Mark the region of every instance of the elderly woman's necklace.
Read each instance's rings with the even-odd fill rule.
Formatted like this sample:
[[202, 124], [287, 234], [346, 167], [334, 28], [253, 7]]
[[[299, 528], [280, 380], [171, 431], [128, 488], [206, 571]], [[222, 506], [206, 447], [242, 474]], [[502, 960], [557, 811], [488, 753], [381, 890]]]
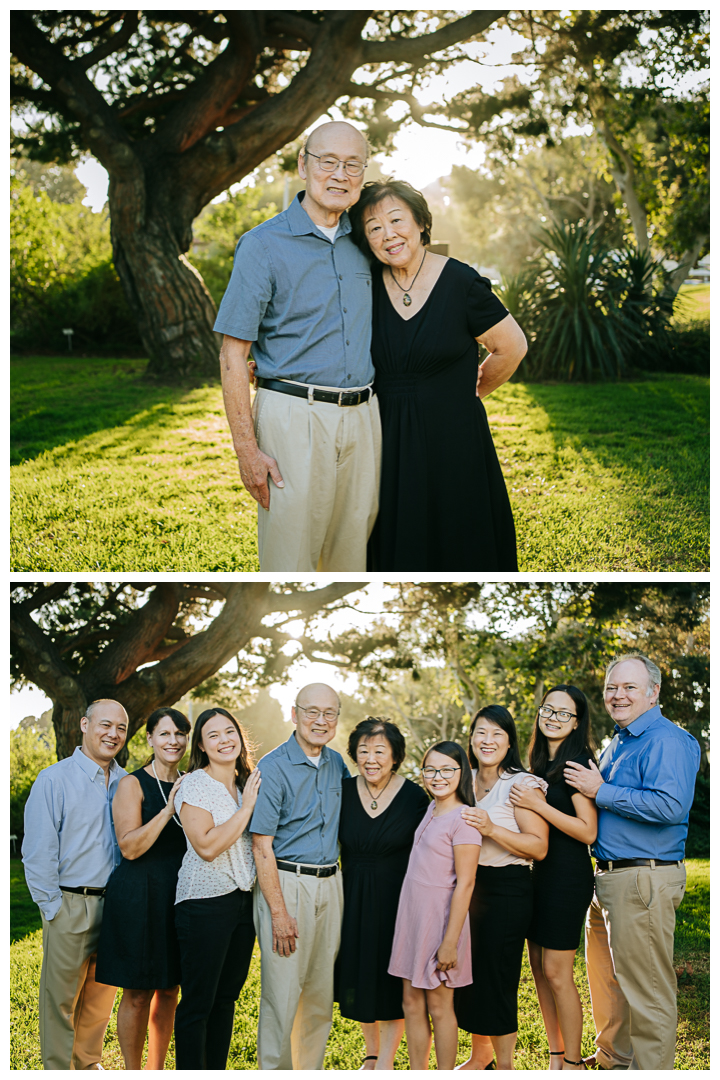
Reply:
[[363, 779], [366, 789], [368, 795], [371, 799], [370, 808], [375, 811], [378, 807], [378, 800], [384, 792], [393, 778], [393, 774], [392, 773], [389, 779], [376, 798], [373, 798], [371, 794], [366, 780], [363, 775]]
[[392, 279], [400, 291], [404, 292], [403, 299], [403, 304], [409, 307], [412, 303], [412, 299], [409, 294], [423, 266], [427, 253], [427, 248], [426, 248], [419, 268], [414, 277], [409, 287], [405, 291], [396, 279], [390, 266], [389, 268]]

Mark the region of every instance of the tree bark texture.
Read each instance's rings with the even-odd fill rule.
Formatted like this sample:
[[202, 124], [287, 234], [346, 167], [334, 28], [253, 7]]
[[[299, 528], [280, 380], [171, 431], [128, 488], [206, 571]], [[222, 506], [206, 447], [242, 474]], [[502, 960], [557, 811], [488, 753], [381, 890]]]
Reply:
[[[192, 12], [185, 19], [224, 47], [185, 86], [168, 84], [166, 93], [154, 96], [162, 117], [145, 138], [131, 138], [123, 124], [124, 117], [153, 107], [143, 103], [143, 94], [131, 95], [126, 108], [115, 108], [90, 80], [87, 70], [128, 45], [144, 13], [122, 13], [121, 28], [86, 53], [72, 58], [63, 51], [62, 39], [54, 40], [37, 26], [28, 11], [10, 13], [13, 56], [39, 76], [48, 89], [28, 89], [27, 96], [81, 127], [77, 143], [94, 154], [109, 172], [111, 229], [115, 265], [150, 358], [148, 373], [164, 381], [176, 381], [190, 375], [214, 375], [218, 368], [218, 342], [212, 329], [216, 309], [201, 277], [184, 258], [192, 241], [192, 222], [205, 205], [303, 132], [341, 95], [363, 97], [362, 85], [352, 83], [352, 74], [365, 64], [423, 63], [426, 56], [481, 33], [506, 12], [477, 11], [423, 36], [382, 41], [364, 40], [362, 33], [371, 11], [325, 10], [320, 21], [292, 12], [233, 10], [223, 11], [223, 27], [215, 22], [215, 12]], [[286, 85], [274, 84], [269, 94], [253, 81], [269, 52], [307, 52], [306, 62]], [[172, 12], [167, 21], [183, 23], [183, 13]]]
[[[156, 707], [170, 706], [222, 668], [255, 637], [270, 637], [271, 633], [261, 620], [272, 612], [298, 611], [309, 616], [365, 584], [358, 582], [331, 583], [323, 588], [307, 592], [273, 593], [267, 583], [256, 582], [201, 586], [166, 581], [153, 587], [148, 598], [115, 633], [104, 635], [109, 642], [92, 663], [68, 662], [63, 657], [73, 653], [72, 645], [93, 639], [95, 632], [83, 631], [63, 649], [32, 619], [33, 610], [68, 590], [68, 584], [41, 588], [22, 603], [11, 603], [11, 639], [13, 654], [23, 675], [46, 693], [53, 703], [53, 717], [58, 759], [71, 755], [82, 739], [80, 721], [91, 701], [101, 698], [114, 699], [124, 706], [129, 716], [128, 742]], [[208, 589], [224, 600], [220, 613], [201, 631], [193, 635], [173, 634], [173, 623], [182, 605], [195, 595], [207, 595]], [[128, 758], [125, 749], [117, 758], [121, 764]]]

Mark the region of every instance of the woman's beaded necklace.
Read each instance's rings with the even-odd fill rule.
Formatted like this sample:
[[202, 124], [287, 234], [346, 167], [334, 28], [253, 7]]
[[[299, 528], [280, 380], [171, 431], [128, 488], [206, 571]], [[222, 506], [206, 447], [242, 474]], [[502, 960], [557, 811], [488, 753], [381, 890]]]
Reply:
[[427, 253], [427, 248], [426, 248], [423, 255], [420, 266], [408, 288], [404, 290], [395, 277], [391, 266], [388, 267], [393, 281], [401, 292], [404, 292], [403, 299], [403, 304], [409, 307], [412, 303], [412, 299], [409, 294], [423, 266]]
[[[166, 806], [168, 805], [168, 800], [164, 792], [160, 781], [155, 770], [154, 759], [150, 763], [151, 767], [159, 788], [162, 797]], [[181, 829], [184, 829], [176, 812], [173, 812], [172, 818]], [[179, 773], [180, 776], [184, 774]]]

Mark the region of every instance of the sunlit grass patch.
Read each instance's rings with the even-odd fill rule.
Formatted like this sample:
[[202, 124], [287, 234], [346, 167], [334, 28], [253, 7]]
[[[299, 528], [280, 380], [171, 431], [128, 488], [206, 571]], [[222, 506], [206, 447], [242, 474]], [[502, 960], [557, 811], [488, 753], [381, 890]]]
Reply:
[[[688, 891], [678, 911], [675, 939], [675, 968], [690, 960], [695, 966], [692, 974], [683, 973], [678, 981], [678, 1037], [675, 1068], [679, 1070], [709, 1070], [709, 860], [688, 860]], [[11, 946], [11, 1069], [41, 1069], [37, 1032], [37, 997], [42, 950], [42, 933], [28, 928], [28, 935]], [[548, 1046], [529, 965], [525, 954], [519, 991], [519, 1034], [514, 1067], [525, 1070], [545, 1070], [548, 1066]], [[256, 945], [249, 976], [236, 1007], [234, 1027], [228, 1063], [228, 1069], [257, 1069], [256, 1039], [260, 992], [260, 956]], [[358, 1070], [365, 1053], [360, 1025], [341, 1017], [336, 1006], [324, 1064], [324, 1069]], [[587, 1056], [594, 1051], [594, 1031], [582, 946], [575, 959], [575, 980], [582, 1000], [584, 1017], [582, 1052]], [[116, 1033], [118, 997], [105, 1040], [102, 1065], [107, 1069], [124, 1068]], [[12, 879], [16, 883], [11, 893], [11, 910], [16, 897], [24, 899], [21, 865], [10, 862], [19, 869]], [[460, 1031], [458, 1062], [466, 1060], [470, 1051], [470, 1035]], [[396, 1069], [410, 1069], [404, 1037], [396, 1058]], [[175, 1068], [174, 1045], [171, 1041], [165, 1069]], [[434, 1051], [429, 1065], [435, 1069]]]
[[[257, 571], [256, 507], [241, 484], [218, 385], [190, 389], [154, 387], [141, 381], [138, 361], [19, 360], [13, 409], [17, 464], [13, 467], [11, 569], [24, 572]], [[691, 571], [708, 569], [709, 431], [708, 380], [701, 376], [660, 375], [637, 382], [585, 385], [507, 384], [485, 401], [515, 515], [521, 571]]]

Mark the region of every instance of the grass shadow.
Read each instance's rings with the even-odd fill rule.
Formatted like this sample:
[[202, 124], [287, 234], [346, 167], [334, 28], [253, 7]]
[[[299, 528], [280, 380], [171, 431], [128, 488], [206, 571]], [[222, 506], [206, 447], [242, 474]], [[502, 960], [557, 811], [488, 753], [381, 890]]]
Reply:
[[174, 406], [188, 391], [188, 386], [163, 386], [144, 379], [146, 361], [135, 359], [44, 357], [15, 357], [11, 361], [11, 464], [33, 460], [45, 451], [76, 441], [99, 431], [124, 424], [138, 414], [157, 406]]

